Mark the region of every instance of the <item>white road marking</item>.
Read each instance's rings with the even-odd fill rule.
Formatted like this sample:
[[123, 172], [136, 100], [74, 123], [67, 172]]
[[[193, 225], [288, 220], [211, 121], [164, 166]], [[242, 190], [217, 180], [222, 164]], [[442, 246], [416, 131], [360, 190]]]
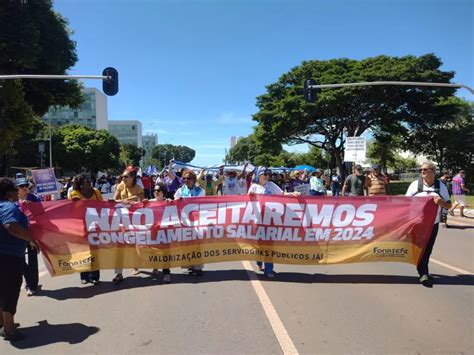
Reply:
[[463, 269], [459, 268], [456, 267], [443, 262], [432, 258], [430, 258], [430, 262], [433, 262], [437, 264], [445, 267], [455, 271], [461, 274], [468, 275], [472, 275], [473, 273]]
[[295, 346], [282, 322], [277, 313], [270, 299], [262, 285], [256, 276], [252, 267], [249, 261], [241, 261], [251, 281], [253, 287], [268, 319], [281, 348], [284, 354], [299, 354]]

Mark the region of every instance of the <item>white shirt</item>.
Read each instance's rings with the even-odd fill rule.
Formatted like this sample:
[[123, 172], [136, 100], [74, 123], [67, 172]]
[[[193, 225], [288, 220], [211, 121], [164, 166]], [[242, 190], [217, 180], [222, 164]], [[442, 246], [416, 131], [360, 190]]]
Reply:
[[[437, 195], [441, 197], [444, 201], [449, 202], [450, 198], [449, 193], [444, 183], [440, 180], [440, 189], [439, 193], [434, 191], [436, 185], [429, 186], [423, 185], [423, 191], [418, 194], [418, 180], [411, 183], [408, 189], [405, 196], [416, 196], [414, 197], [432, 196]], [[441, 206], [438, 207], [437, 216], [435, 221], [435, 225], [440, 222]]]
[[226, 195], [239, 195], [246, 194], [247, 192], [247, 183], [246, 179], [242, 178], [240, 178], [242, 179], [225, 177], [223, 184], [223, 194]]
[[277, 185], [270, 181], [263, 186], [259, 184], [255, 183], [252, 184], [249, 189], [248, 193], [251, 194], [251, 193], [258, 194], [265, 194], [280, 195], [284, 194], [283, 190]]

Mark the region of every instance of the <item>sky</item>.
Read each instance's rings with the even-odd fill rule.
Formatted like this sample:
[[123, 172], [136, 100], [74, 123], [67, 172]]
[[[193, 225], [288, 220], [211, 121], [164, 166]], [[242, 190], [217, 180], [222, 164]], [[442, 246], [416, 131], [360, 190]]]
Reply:
[[[265, 93], [265, 87], [303, 61], [341, 58], [362, 59], [379, 55], [402, 56], [435, 53], [443, 62], [442, 70], [456, 72], [454, 82], [474, 87], [474, 0], [368, 0], [364, 1], [318, 0], [182, 0], [56, 0], [53, 8], [68, 20], [73, 39], [77, 42], [78, 61], [69, 74], [100, 75], [105, 67], [114, 66], [119, 72], [119, 94], [108, 98], [108, 120], [141, 120], [144, 133], [157, 133], [159, 144], [186, 145], [196, 150], [196, 157], [192, 163], [201, 166], [222, 163], [231, 136], [248, 136], [253, 130], [252, 115], [257, 112], [256, 97]], [[101, 81], [85, 81], [85, 86], [101, 88]], [[458, 95], [473, 101], [473, 96], [466, 91], [459, 90]], [[301, 145], [288, 148], [293, 151], [305, 151], [308, 147]]]

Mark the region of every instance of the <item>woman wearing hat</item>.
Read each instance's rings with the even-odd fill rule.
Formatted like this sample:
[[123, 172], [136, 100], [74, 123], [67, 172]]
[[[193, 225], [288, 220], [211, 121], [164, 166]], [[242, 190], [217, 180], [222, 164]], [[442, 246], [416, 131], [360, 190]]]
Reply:
[[[93, 189], [91, 179], [85, 175], [78, 175], [74, 180], [73, 189], [69, 195], [68, 199], [73, 200], [91, 200], [104, 201], [101, 192], [96, 188]], [[89, 272], [81, 272], [80, 274], [81, 284], [86, 284], [91, 283], [96, 286], [100, 284], [99, 277], [100, 279], [100, 270], [96, 270]]]
[[20, 340], [25, 337], [16, 329], [14, 317], [17, 307], [22, 281], [25, 249], [29, 243], [32, 248], [39, 250], [39, 246], [28, 231], [29, 222], [27, 217], [19, 208], [15, 203], [18, 199], [18, 191], [14, 181], [3, 176], [0, 180], [0, 224], [3, 228], [0, 228], [0, 322], [1, 334], [7, 341], [15, 341]]
[[[272, 171], [264, 167], [260, 167], [257, 171], [254, 179], [254, 183], [250, 187], [248, 193], [250, 195], [258, 194], [283, 195], [287, 195], [298, 196], [301, 194], [298, 192], [290, 192], [286, 193], [277, 185], [269, 180]], [[264, 271], [264, 275], [270, 278], [274, 278], [273, 263], [269, 263], [265, 262], [264, 268], [262, 270], [262, 262], [256, 262], [260, 270]]]
[[[145, 199], [144, 190], [137, 183], [137, 179], [136, 170], [130, 167], [127, 167], [121, 176], [123, 181], [117, 185], [114, 197], [115, 202], [139, 202]], [[118, 267], [115, 271], [116, 275], [113, 280], [114, 283], [117, 284], [123, 281], [123, 269]], [[134, 268], [131, 275], [138, 275], [140, 272], [138, 268]]]
[[[38, 254], [37, 250], [29, 245], [27, 245], [27, 256], [28, 262], [24, 264], [24, 274], [25, 282], [26, 286], [27, 296], [32, 296], [36, 293], [38, 285], [39, 280], [38, 261]], [[41, 202], [41, 200], [35, 195], [29, 192], [31, 185], [25, 177], [21, 177], [16, 179], [15, 183], [18, 189], [18, 205], [21, 211], [25, 214], [28, 207], [28, 203], [33, 202]]]

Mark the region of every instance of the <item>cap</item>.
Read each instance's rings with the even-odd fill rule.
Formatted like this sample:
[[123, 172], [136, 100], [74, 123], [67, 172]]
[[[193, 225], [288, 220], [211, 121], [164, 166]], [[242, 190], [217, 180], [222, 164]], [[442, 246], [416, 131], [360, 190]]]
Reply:
[[23, 177], [21, 178], [17, 178], [15, 181], [16, 186], [29, 185], [29, 181], [25, 178]]
[[373, 164], [372, 167], [372, 169], [376, 169], [379, 170], [380, 169], [380, 165], [378, 164]]

